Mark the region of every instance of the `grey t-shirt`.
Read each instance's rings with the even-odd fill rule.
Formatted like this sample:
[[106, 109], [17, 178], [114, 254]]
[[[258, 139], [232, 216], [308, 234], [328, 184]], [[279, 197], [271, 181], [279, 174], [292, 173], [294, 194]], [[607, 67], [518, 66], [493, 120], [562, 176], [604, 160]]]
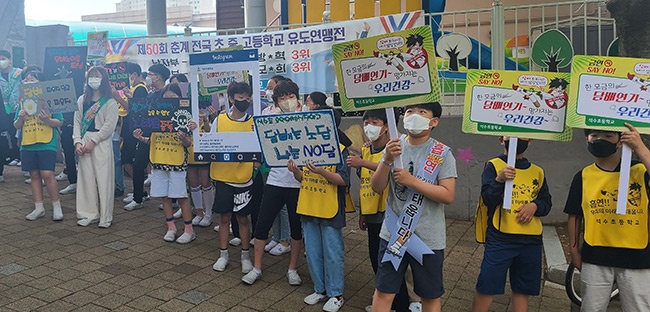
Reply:
[[[425, 197], [423, 204], [424, 209], [421, 210], [420, 217], [415, 229], [415, 233], [431, 250], [440, 250], [446, 248], [446, 229], [444, 209], [444, 204], [433, 201]], [[405, 137], [401, 141], [402, 151], [401, 158], [404, 169], [407, 170], [412, 166], [415, 175], [424, 162], [429, 153], [429, 149], [436, 140], [431, 138], [425, 143], [415, 146], [410, 145]], [[399, 216], [404, 206], [408, 191], [408, 189], [404, 190], [404, 187], [396, 183], [392, 174], [390, 174], [389, 185], [389, 193], [387, 197], [387, 202], [391, 209]], [[437, 176], [436, 182], [448, 178], [457, 178], [456, 161], [450, 150], [445, 157]], [[384, 220], [379, 237], [388, 241], [390, 240], [390, 232], [388, 231]], [[381, 156], [383, 161], [384, 155]]]

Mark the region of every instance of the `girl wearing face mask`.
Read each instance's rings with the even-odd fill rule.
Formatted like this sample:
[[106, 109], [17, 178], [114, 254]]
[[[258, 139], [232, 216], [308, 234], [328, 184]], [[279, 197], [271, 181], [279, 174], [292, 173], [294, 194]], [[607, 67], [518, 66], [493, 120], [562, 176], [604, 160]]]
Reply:
[[268, 80], [266, 88], [264, 94], [265, 95], [263, 101], [267, 103], [267, 108], [270, 106], [274, 106], [275, 104], [273, 100], [273, 95], [275, 86], [280, 82], [288, 79], [281, 75], [274, 75]]
[[[33, 221], [45, 216], [43, 197], [42, 180], [44, 182], [53, 205], [53, 221], [60, 221], [63, 217], [57, 185], [54, 174], [59, 135], [55, 128], [61, 126], [63, 122], [63, 114], [48, 114], [41, 106], [41, 111], [37, 113], [37, 104], [29, 100], [21, 102], [21, 107], [16, 113], [14, 124], [15, 129], [22, 130], [21, 143], [21, 148], [22, 169], [29, 172], [31, 179], [31, 186], [35, 209], [26, 216], [27, 220]], [[32, 71], [23, 79], [24, 84], [36, 83], [44, 80], [44, 75], [39, 71]]]
[[106, 70], [101, 67], [91, 67], [88, 71], [84, 94], [78, 99], [78, 109], [75, 113], [74, 120], [73, 139], [75, 147], [75, 153], [79, 156], [78, 165], [78, 186], [76, 194], [76, 201], [78, 225], [85, 226], [96, 223], [102, 228], [109, 228], [113, 219], [114, 190], [115, 186], [112, 135], [118, 120], [118, 104], [112, 97], [112, 93]]

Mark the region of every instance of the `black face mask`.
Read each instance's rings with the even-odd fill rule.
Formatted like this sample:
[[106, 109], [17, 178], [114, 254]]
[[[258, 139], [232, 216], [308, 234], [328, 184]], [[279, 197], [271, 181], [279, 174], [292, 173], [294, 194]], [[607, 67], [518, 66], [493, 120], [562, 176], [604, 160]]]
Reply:
[[246, 112], [248, 109], [250, 105], [250, 102], [243, 100], [245, 101], [241, 101], [235, 100], [234, 103], [235, 108], [241, 112]]
[[[518, 155], [524, 153], [528, 147], [529, 143], [529, 141], [522, 140], [518, 139], [517, 142], [516, 154]], [[506, 150], [509, 150], [509, 140], [505, 140], [507, 141], [504, 141], [504, 146]]]
[[593, 156], [601, 158], [607, 157], [617, 152], [617, 143], [613, 143], [609, 141], [601, 139], [599, 139], [591, 142], [587, 142], [587, 149]]

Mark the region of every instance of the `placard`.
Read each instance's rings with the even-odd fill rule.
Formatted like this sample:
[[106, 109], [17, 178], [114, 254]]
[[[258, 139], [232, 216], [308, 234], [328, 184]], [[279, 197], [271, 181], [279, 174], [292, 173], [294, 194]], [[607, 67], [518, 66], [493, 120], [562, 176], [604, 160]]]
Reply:
[[311, 162], [315, 165], [340, 165], [342, 161], [339, 147], [338, 134], [332, 110], [319, 110], [316, 111], [257, 116], [254, 117], [255, 128], [265, 161], [270, 167], [286, 167], [289, 159], [293, 159], [299, 167]]
[[565, 124], [570, 83], [570, 73], [534, 72], [527, 72], [496, 70], [469, 70], [467, 74], [464, 112], [462, 128], [462, 132], [469, 133], [500, 136], [509, 136], [560, 141], [570, 141], [572, 137], [572, 131]]
[[571, 88], [567, 121], [567, 125], [571, 127], [595, 129], [614, 131], [627, 131], [624, 122], [632, 124], [641, 133], [650, 134], [650, 84], [650, 59], [642, 59], [602, 56], [575, 56], [572, 63], [572, 80], [576, 86]]
[[130, 87], [129, 79], [129, 75], [128, 75], [126, 66], [126, 62], [120, 62], [116, 63], [112, 63], [104, 65], [107, 71], [110, 84], [118, 91]]
[[84, 93], [86, 65], [87, 46], [67, 46], [65, 47], [46, 47], [45, 51], [44, 66], [43, 70], [47, 80], [54, 80], [70, 78], [74, 79], [74, 84], [77, 98]]
[[20, 85], [20, 96], [22, 100], [23, 109], [30, 115], [34, 115], [39, 114], [41, 110], [45, 110], [49, 114], [73, 112], [78, 111], [77, 102], [77, 98], [73, 79], [67, 77], [67, 79], [39, 82]]
[[[293, 29], [260, 33], [226, 35], [222, 36], [205, 36], [162, 38], [134, 38], [110, 39], [107, 60], [135, 62], [145, 69], [154, 64], [166, 65], [172, 73], [189, 73], [189, 54], [204, 53], [230, 47], [241, 46], [245, 49], [259, 49], [259, 69], [263, 85], [273, 75], [282, 75], [293, 80], [300, 86], [301, 93], [308, 94], [315, 91], [330, 93], [337, 92], [337, 87], [331, 48], [332, 44], [396, 31], [424, 25], [424, 14], [421, 10], [406, 13], [346, 21], [328, 23]], [[256, 90], [259, 85], [254, 85]]]
[[87, 45], [88, 49], [87, 60], [92, 63], [98, 62], [101, 63], [105, 62], [106, 56], [108, 52], [107, 46], [108, 42], [107, 43], [108, 35], [108, 31], [102, 31], [100, 32], [89, 32], [87, 36]]
[[189, 122], [192, 118], [190, 103], [190, 99], [184, 98], [148, 98], [134, 99], [129, 99], [130, 114], [133, 114], [133, 129], [141, 129], [146, 137], [153, 132], [176, 132], [181, 131], [189, 133]]
[[354, 111], [402, 106], [412, 103], [420, 103], [440, 101], [440, 89], [436, 67], [436, 58], [431, 28], [425, 26], [333, 45], [332, 49], [339, 88], [342, 110], [347, 111]]
[[[252, 88], [252, 102], [247, 113], [254, 116], [261, 114], [260, 92], [255, 92], [255, 86], [259, 86], [259, 66], [257, 50], [236, 50], [234, 51], [215, 52], [190, 55], [190, 72], [189, 76], [193, 115], [198, 116], [201, 109], [198, 88], [192, 86], [198, 86], [199, 75], [208, 74], [217, 75], [237, 71], [242, 72], [242, 82], [248, 81]], [[253, 128], [250, 132], [218, 132], [213, 128], [211, 132], [201, 133], [195, 132], [193, 138], [195, 161], [237, 162], [262, 161], [260, 146]]]

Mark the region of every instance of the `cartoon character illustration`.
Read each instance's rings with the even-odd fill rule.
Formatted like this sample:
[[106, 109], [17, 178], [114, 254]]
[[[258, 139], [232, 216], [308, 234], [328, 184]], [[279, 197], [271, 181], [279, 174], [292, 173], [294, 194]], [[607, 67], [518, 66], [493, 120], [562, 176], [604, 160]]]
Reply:
[[57, 73], [53, 75], [59, 79], [65, 79], [69, 77], [72, 73], [72, 71], [68, 70], [65, 65], [61, 65], [61, 67], [57, 68]]
[[611, 192], [607, 190], [601, 190], [601, 195], [610, 197], [615, 203], [616, 202], [618, 198], [618, 190], [615, 190]]
[[631, 205], [635, 206], [639, 206], [639, 205], [641, 201], [641, 195], [642, 187], [639, 183], [635, 182], [631, 184], [630, 183], [628, 194], [628, 203]]
[[640, 85], [640, 89], [644, 91], [646, 91], [648, 90], [648, 86], [650, 86], [650, 81], [646, 80], [648, 79], [643, 79], [633, 74], [628, 73], [627, 75], [628, 79]]
[[415, 69], [419, 69], [423, 67], [427, 64], [428, 59], [428, 55], [426, 51], [423, 46], [424, 39], [421, 35], [417, 34], [412, 34], [407, 37], [406, 44], [408, 48], [407, 53], [400, 53], [400, 58], [406, 62], [411, 68]]
[[389, 52], [390, 53], [381, 53], [377, 51], [373, 52], [374, 57], [381, 59], [381, 60], [385, 60], [386, 65], [392, 65], [398, 70], [403, 72], [404, 68], [401, 61], [401, 54], [395, 54], [394, 50]]
[[537, 109], [538, 108], [540, 107], [542, 102], [543, 102], [541, 97], [542, 97], [541, 91], [536, 91], [535, 89], [531, 88], [527, 90], [524, 88], [520, 86], [513, 84], [512, 89], [519, 93], [521, 93], [523, 96], [524, 101], [527, 101], [534, 105]]
[[561, 78], [555, 78], [550, 81], [549, 87], [549, 92], [540, 92], [541, 97], [547, 105], [549, 107], [555, 109], [560, 109], [564, 107], [568, 102], [568, 95], [566, 92], [567, 87], [569, 83], [565, 80]]

